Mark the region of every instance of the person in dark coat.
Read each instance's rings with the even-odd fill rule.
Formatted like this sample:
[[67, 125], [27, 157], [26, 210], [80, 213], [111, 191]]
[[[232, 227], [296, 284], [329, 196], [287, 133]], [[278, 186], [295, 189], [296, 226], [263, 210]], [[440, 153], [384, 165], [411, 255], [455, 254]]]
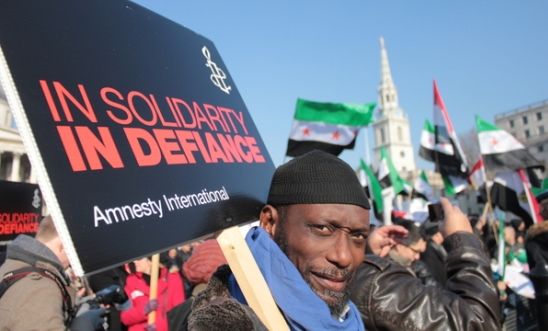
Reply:
[[[352, 168], [335, 157], [321, 152], [311, 152], [288, 162], [277, 169], [273, 177], [267, 203], [260, 213], [260, 228], [252, 228], [245, 239], [273, 295], [274, 299], [291, 330], [364, 330], [363, 322], [356, 314], [363, 316], [366, 330], [500, 330], [500, 320], [497, 294], [491, 279], [489, 260], [483, 255], [480, 241], [472, 233], [466, 217], [446, 200], [442, 201], [447, 219], [444, 228], [449, 256], [449, 272], [452, 276], [450, 290], [442, 291], [432, 287], [425, 287], [411, 272], [393, 262], [379, 263], [364, 256], [366, 243], [369, 251], [385, 255], [398, 242], [393, 236], [403, 237], [407, 232], [404, 228], [396, 226], [378, 228], [368, 236], [369, 224], [369, 204], [362, 188]], [[185, 330], [201, 309], [213, 306], [219, 297], [235, 299], [242, 305], [246, 301], [229, 269], [224, 276], [211, 278], [207, 288], [196, 297], [187, 313], [187, 318], [179, 330]], [[207, 320], [224, 309], [214, 309], [207, 315], [200, 314], [199, 330], [208, 329]], [[249, 320], [247, 313], [222, 316], [242, 317], [253, 330], [261, 330], [259, 326]], [[221, 329], [238, 321], [226, 320], [224, 324], [210, 324]]]
[[[90, 287], [94, 293], [98, 292], [112, 285], [117, 285], [124, 289], [127, 274], [123, 267], [117, 267], [89, 276], [87, 279]], [[120, 312], [117, 307], [113, 305], [109, 309], [107, 320], [109, 331], [126, 331], [127, 327], [121, 323], [120, 316]]]
[[445, 266], [447, 253], [443, 245], [443, 241], [444, 239], [439, 230], [439, 226], [438, 222], [433, 222], [427, 221], [421, 225], [421, 232], [427, 243], [425, 251], [421, 254], [420, 261], [425, 267], [425, 272], [418, 267], [422, 264], [417, 264], [414, 269], [418, 277], [422, 280], [423, 284], [438, 285], [442, 287], [445, 286], [447, 278], [446, 274], [447, 274]]
[[527, 254], [527, 259], [530, 271], [529, 276], [533, 283], [535, 290], [535, 303], [538, 326], [538, 330], [548, 330], [548, 189], [537, 196], [537, 200], [541, 208], [541, 215], [545, 218], [543, 222], [531, 226], [527, 231], [525, 246]]
[[[465, 215], [456, 207], [451, 205], [447, 199], [442, 197], [441, 201], [446, 219], [441, 223], [441, 232], [445, 239], [444, 244], [447, 254], [447, 282], [444, 290], [434, 286], [426, 286], [407, 269], [382, 256], [384, 248], [371, 251], [377, 255], [368, 255], [358, 270], [350, 287], [351, 299], [358, 306], [367, 330], [501, 330], [501, 318], [497, 292], [491, 276], [490, 259], [486, 254], [478, 237], [473, 234], [471, 225]], [[370, 235], [369, 241], [379, 241], [377, 232], [380, 228]], [[385, 239], [391, 237], [390, 231], [384, 231], [385, 245], [394, 245]]]
[[63, 245], [51, 217], [48, 216], [41, 221], [35, 238], [25, 235], [20, 235], [7, 246], [7, 259], [0, 267], [0, 280], [5, 291], [0, 298], [0, 330], [63, 330], [68, 329], [82, 331], [94, 330], [102, 324], [104, 308], [91, 309], [76, 316], [75, 291], [70, 285], [70, 281], [65, 271], [70, 265]]
[[403, 227], [407, 230], [407, 236], [398, 239], [395, 245], [391, 247], [388, 256], [394, 261], [405, 267], [411, 269], [412, 264], [420, 259], [421, 255], [426, 250], [426, 242], [421, 235], [419, 227], [415, 225], [414, 221], [403, 219], [396, 219], [392, 223]]

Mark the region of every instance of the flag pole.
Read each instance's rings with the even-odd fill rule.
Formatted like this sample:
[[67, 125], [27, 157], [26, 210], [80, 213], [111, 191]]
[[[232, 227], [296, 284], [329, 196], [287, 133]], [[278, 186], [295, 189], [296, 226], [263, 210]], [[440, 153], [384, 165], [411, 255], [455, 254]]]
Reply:
[[[363, 179], [365, 183], [367, 186], [367, 190], [369, 194], [369, 197], [371, 201], [371, 208], [374, 208], [373, 205], [375, 203], [373, 199], [374, 198], [372, 185], [369, 179], [369, 175], [365, 173], [365, 171], [364, 169], [360, 169], [360, 176], [363, 176]], [[361, 166], [360, 164], [360, 168], [362, 168]], [[362, 178], [359, 179], [362, 180]]]
[[[487, 200], [486, 206], [486, 210], [489, 209], [494, 214], [495, 214], [495, 218], [496, 220], [496, 215], [494, 211], [494, 210], [490, 194], [489, 178], [488, 178], [486, 169], [486, 165], [483, 159], [483, 156], [480, 150], [480, 158], [482, 162], [483, 167], [482, 168], [483, 175], [485, 179], [485, 185]], [[498, 233], [497, 233], [495, 228], [495, 224], [493, 222], [490, 227], [494, 233], [495, 234], [495, 238], [498, 244]]]
[[489, 179], [487, 175], [486, 166], [485, 162], [484, 162], [482, 154], [480, 152], [480, 158], [482, 161], [483, 167], [482, 171], [485, 179], [485, 186], [487, 198], [487, 203], [490, 207], [493, 212], [494, 212], [494, 208], [493, 208], [490, 194]]
[[363, 133], [364, 131], [364, 150], [365, 154], [364, 155], [366, 164], [371, 165], [370, 155], [369, 151], [368, 134], [368, 127], [365, 127]]
[[[445, 183], [443, 179], [443, 176], [440, 170], [439, 159], [439, 154], [437, 149], [438, 143], [438, 130], [436, 126], [434, 126], [435, 133], [434, 140], [434, 145], [435, 165], [435, 171], [439, 174], [441, 178], [444, 183], [444, 188], [440, 191], [441, 197], [446, 197]], [[451, 180], [450, 177], [449, 180]]]
[[[481, 147], [481, 141], [480, 143], [478, 138], [480, 157], [480, 158], [483, 165], [482, 170], [485, 180], [485, 186], [487, 198], [487, 204], [489, 205], [492, 212], [495, 216], [495, 220], [497, 217], [496, 213], [495, 215], [495, 210], [491, 200], [490, 190], [489, 183], [489, 179], [487, 175], [487, 165], [484, 161], [482, 152]], [[476, 115], [476, 134], [479, 135], [477, 127], [477, 121], [478, 115]], [[495, 238], [497, 238], [496, 232], [495, 234]], [[494, 223], [493, 225], [493, 231], [494, 229]]]
[[504, 233], [505, 223], [503, 218], [498, 216], [497, 213], [494, 213], [496, 218], [497, 219], [499, 228], [498, 229], [498, 254], [497, 258], [498, 262], [497, 271], [499, 274], [502, 280], [504, 280], [506, 263], [505, 255], [505, 244]]
[[498, 234], [495, 222], [490, 222], [488, 218], [487, 217], [487, 213], [495, 214], [494, 213], [494, 211], [491, 205], [487, 203], [484, 208], [484, 216], [486, 219], [486, 224], [488, 228], [493, 232], [496, 244], [498, 245], [499, 240], [498, 238]]
[[[157, 253], [152, 256], [150, 280], [149, 295], [149, 301], [157, 299], [158, 282], [159, 274], [159, 254]], [[150, 311], [147, 317], [147, 325], [155, 325], [156, 321], [156, 309]]]
[[[368, 131], [366, 126], [363, 131], [364, 139], [364, 155], [365, 161], [367, 165], [371, 165], [370, 158], [369, 150], [368, 135]], [[365, 174], [365, 180], [367, 184], [369, 196], [371, 201], [374, 203], [373, 201], [373, 197], [372, 186], [369, 182], [368, 176], [369, 175]], [[363, 169], [362, 172], [364, 172]]]

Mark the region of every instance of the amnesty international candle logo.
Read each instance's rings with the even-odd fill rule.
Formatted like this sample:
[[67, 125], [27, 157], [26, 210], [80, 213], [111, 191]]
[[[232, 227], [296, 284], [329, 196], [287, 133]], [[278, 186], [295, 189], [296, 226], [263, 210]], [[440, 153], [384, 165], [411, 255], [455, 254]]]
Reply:
[[226, 84], [225, 80], [227, 77], [224, 71], [218, 67], [216, 63], [211, 60], [211, 55], [209, 50], [205, 45], [202, 49], [203, 54], [207, 60], [206, 66], [210, 68], [212, 73], [210, 77], [211, 80], [215, 86], [219, 87], [224, 93], [229, 94], [231, 90], [231, 86]]
[[41, 206], [41, 202], [40, 193], [38, 189], [35, 189], [34, 191], [32, 205], [35, 208], [39, 208]]

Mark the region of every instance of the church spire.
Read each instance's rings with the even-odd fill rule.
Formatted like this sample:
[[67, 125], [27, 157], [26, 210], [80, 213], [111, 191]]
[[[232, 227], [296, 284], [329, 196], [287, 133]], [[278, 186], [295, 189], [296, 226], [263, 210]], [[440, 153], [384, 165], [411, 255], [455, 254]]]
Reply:
[[379, 99], [379, 109], [381, 117], [388, 112], [397, 111], [401, 111], [399, 107], [398, 97], [397, 90], [393, 82], [387, 53], [383, 37], [380, 37], [381, 57], [381, 77], [380, 84], [378, 89]]
[[380, 40], [381, 56], [381, 75], [378, 90], [379, 103], [378, 111], [375, 122], [373, 123], [374, 137], [375, 142], [374, 149], [377, 160], [380, 160], [381, 149], [385, 148], [393, 161], [396, 168], [401, 175], [406, 178], [413, 176], [415, 169], [414, 155], [410, 132], [409, 121], [404, 111], [399, 104], [397, 90], [392, 79], [391, 71], [385, 46], [384, 40], [381, 36]]

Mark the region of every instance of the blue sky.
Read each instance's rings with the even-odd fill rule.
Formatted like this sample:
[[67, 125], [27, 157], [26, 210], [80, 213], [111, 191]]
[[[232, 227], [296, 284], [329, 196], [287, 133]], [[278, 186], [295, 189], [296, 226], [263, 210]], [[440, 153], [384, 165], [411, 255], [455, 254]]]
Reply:
[[[207, 37], [215, 43], [251, 114], [276, 166], [283, 162], [290, 127], [297, 97], [318, 101], [363, 103], [376, 101], [380, 74], [379, 36], [384, 36], [394, 81], [398, 89], [400, 104], [409, 116], [417, 165], [422, 168], [433, 169], [431, 164], [420, 160], [417, 151], [424, 119], [432, 117], [432, 79], [437, 80], [443, 98], [458, 133], [463, 133], [472, 128], [475, 113], [492, 122], [495, 115], [548, 98], [548, 1], [536, 0], [519, 1], [515, 0], [463, 0], [459, 1], [411, 0], [334, 0], [220, 1], [198, 0], [137, 0], [135, 2]], [[340, 156], [355, 167], [364, 154], [363, 129], [355, 149], [343, 152]]]

